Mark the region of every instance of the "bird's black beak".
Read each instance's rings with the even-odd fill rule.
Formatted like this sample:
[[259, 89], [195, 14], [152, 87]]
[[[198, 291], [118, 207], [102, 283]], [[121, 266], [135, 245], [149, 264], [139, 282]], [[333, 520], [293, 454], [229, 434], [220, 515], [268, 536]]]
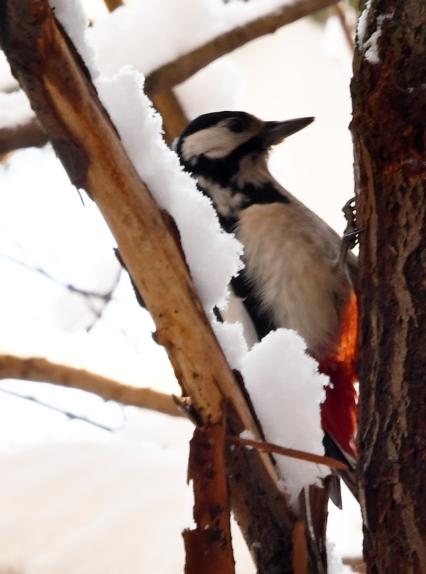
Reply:
[[306, 117], [280, 122], [270, 121], [264, 122], [262, 138], [264, 142], [268, 147], [280, 143], [287, 137], [301, 130], [313, 122], [314, 118], [312, 117]]

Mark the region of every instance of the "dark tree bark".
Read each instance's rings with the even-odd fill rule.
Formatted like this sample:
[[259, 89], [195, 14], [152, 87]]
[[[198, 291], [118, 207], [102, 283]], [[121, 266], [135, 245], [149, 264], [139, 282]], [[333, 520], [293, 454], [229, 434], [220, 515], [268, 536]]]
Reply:
[[369, 0], [364, 8], [363, 25], [359, 28], [352, 86], [354, 113], [352, 127], [355, 149], [358, 226], [360, 230], [361, 297], [360, 354], [360, 412], [359, 429], [361, 490], [365, 523], [365, 555], [369, 573], [396, 574], [426, 573], [426, 492], [424, 481], [426, 470], [426, 325], [425, 270], [426, 266], [425, 179], [424, 131], [426, 114], [426, 3], [415, 0]]

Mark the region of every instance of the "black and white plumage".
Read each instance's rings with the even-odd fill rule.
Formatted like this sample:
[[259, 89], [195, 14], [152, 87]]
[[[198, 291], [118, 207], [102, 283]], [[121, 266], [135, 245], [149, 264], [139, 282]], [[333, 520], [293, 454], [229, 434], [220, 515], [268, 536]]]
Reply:
[[256, 338], [260, 339], [273, 329], [284, 327], [296, 330], [304, 339], [310, 353], [319, 361], [321, 370], [330, 375], [335, 388], [330, 391], [322, 411], [323, 427], [348, 460], [354, 461], [356, 450], [353, 441], [355, 430], [355, 393], [353, 386], [354, 365], [351, 373], [337, 376], [345, 380], [341, 383], [333, 379], [348, 307], [354, 293], [354, 281], [357, 265], [356, 258], [349, 252], [342, 258], [342, 240], [327, 224], [276, 181], [267, 168], [267, 159], [270, 148], [310, 124], [314, 119], [310, 117], [280, 122], [263, 121], [245, 112], [225, 111], [202, 115], [190, 123], [177, 142], [176, 149], [182, 164], [197, 180], [200, 190], [211, 198], [222, 226], [226, 231], [234, 233], [244, 246], [244, 269], [232, 281], [233, 292], [243, 301], [245, 310], [252, 322]]
[[313, 355], [319, 360], [330, 354], [330, 349], [338, 345], [339, 331], [339, 308], [345, 304], [349, 292], [352, 288], [349, 269], [357, 264], [350, 254], [349, 264], [338, 265], [341, 248], [341, 239], [328, 225], [280, 185], [268, 171], [267, 158], [270, 147], [310, 124], [314, 118], [304, 118], [282, 122], [264, 122], [245, 112], [227, 112], [207, 113], [193, 121], [178, 140], [177, 151], [185, 168], [197, 178], [200, 189], [212, 199], [224, 230], [233, 231], [244, 246], [245, 269], [231, 282], [235, 293], [243, 300], [260, 339], [273, 328], [283, 327], [292, 328], [302, 335]]

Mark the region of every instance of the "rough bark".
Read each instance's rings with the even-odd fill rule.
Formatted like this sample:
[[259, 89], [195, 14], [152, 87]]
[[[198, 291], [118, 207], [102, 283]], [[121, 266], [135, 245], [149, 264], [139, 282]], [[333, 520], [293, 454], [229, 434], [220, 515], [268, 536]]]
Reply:
[[426, 569], [426, 491], [424, 484], [426, 469], [426, 321], [425, 273], [426, 265], [425, 179], [426, 169], [424, 144], [426, 109], [426, 4], [417, 0], [370, 0], [364, 14], [366, 24], [365, 33], [358, 34], [352, 89], [354, 111], [352, 128], [355, 150], [358, 227], [361, 231], [360, 242], [361, 285], [359, 440], [361, 454], [360, 469], [365, 527], [365, 557], [370, 574], [424, 574]]
[[[87, 72], [69, 40], [55, 20], [46, 0], [0, 0], [0, 42], [12, 66], [12, 70], [27, 94], [56, 151], [74, 184], [87, 190], [99, 207], [116, 239], [121, 256], [157, 325], [157, 340], [165, 347], [185, 394], [189, 396], [198, 419], [204, 426], [222, 421], [224, 405], [230, 412], [230, 432], [237, 435], [244, 429], [250, 430], [260, 439], [260, 434], [246, 399], [228, 366], [215, 338], [195, 291], [179, 245], [175, 242], [174, 231], [165, 219], [125, 153], [115, 130], [98, 99]], [[277, 475], [268, 455], [241, 449], [227, 450], [227, 462], [231, 480], [232, 506], [245, 536], [254, 551], [256, 542], [262, 550], [255, 556], [259, 574], [280, 574], [292, 571], [292, 532], [295, 519], [276, 485]]]

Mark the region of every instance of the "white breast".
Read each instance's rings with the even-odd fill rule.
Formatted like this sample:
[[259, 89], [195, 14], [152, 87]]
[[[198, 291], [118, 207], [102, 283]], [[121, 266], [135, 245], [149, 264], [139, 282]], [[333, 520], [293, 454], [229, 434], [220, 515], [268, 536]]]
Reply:
[[310, 351], [319, 359], [328, 355], [336, 348], [339, 336], [339, 315], [347, 299], [351, 286], [348, 276], [344, 269], [336, 265], [340, 246], [340, 239], [330, 227], [302, 204], [294, 199], [289, 204], [255, 205], [243, 211], [240, 215], [237, 236], [245, 246], [246, 273], [252, 282], [263, 305], [272, 313], [276, 326], [294, 329], [304, 338]]

